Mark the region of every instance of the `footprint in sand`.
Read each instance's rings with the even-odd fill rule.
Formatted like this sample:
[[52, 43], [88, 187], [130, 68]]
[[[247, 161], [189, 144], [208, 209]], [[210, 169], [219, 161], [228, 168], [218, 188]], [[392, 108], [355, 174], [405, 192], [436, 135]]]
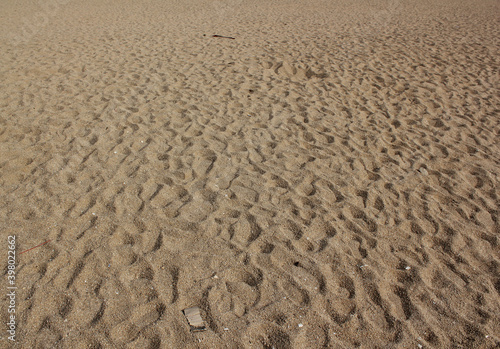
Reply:
[[293, 64], [287, 61], [283, 61], [281, 62], [268, 62], [264, 64], [264, 68], [268, 71], [276, 75], [281, 78], [287, 78], [295, 80], [307, 80], [315, 76], [322, 76], [314, 72], [309, 66], [302, 64]]

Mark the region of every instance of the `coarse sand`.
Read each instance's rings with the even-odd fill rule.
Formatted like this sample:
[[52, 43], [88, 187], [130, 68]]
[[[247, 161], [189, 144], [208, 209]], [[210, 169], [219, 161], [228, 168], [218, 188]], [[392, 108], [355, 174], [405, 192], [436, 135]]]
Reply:
[[[175, 348], [498, 348], [500, 344], [500, 255], [499, 251], [500, 115], [499, 71], [500, 7], [499, 0], [324, 0], [223, 0], [219, 1], [105, 0], [0, 0], [0, 214], [2, 286], [0, 348], [45, 348]], [[197, 306], [206, 331], [192, 332], [183, 310]], [[15, 278], [8, 279], [8, 236], [15, 236]], [[11, 314], [15, 319], [15, 337], [7, 331]], [[13, 308], [7, 292], [15, 291]]]

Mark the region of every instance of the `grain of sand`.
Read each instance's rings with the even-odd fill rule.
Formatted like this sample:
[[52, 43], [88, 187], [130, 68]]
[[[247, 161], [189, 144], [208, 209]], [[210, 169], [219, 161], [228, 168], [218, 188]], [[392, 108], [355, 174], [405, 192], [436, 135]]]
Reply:
[[[27, 348], [491, 348], [500, 346], [499, 207], [500, 156], [499, 135], [499, 2], [490, 0], [268, 1], [53, 0], [43, 7], [34, 0], [0, 1], [0, 229], [5, 253], [8, 235], [17, 235], [16, 343], [8, 342], [6, 329], [0, 333], [1, 347]], [[198, 305], [208, 330], [192, 334], [181, 310]], [[7, 297], [2, 296], [1, 320], [7, 322]], [[2, 251], [3, 289], [6, 283], [7, 257]], [[23, 254], [18, 253], [47, 240], [51, 242]], [[236, 38], [212, 38], [214, 34]]]

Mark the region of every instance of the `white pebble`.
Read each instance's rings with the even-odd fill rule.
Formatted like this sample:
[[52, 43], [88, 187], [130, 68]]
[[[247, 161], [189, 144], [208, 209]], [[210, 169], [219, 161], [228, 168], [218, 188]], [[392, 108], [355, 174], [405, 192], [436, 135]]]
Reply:
[[298, 325], [299, 328], [303, 327], [303, 324], [301, 323], [299, 324]]

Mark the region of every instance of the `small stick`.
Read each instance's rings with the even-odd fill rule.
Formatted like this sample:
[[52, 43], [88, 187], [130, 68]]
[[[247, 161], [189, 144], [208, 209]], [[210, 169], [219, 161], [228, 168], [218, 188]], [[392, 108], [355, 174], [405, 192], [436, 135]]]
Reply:
[[20, 254], [24, 253], [36, 248], [46, 244], [52, 240], [48, 240], [48, 241], [42, 243], [36, 246], [24, 251], [19, 253]]
[[222, 38], [235, 39], [234, 37], [223, 36], [219, 35], [213, 35], [212, 37]]

